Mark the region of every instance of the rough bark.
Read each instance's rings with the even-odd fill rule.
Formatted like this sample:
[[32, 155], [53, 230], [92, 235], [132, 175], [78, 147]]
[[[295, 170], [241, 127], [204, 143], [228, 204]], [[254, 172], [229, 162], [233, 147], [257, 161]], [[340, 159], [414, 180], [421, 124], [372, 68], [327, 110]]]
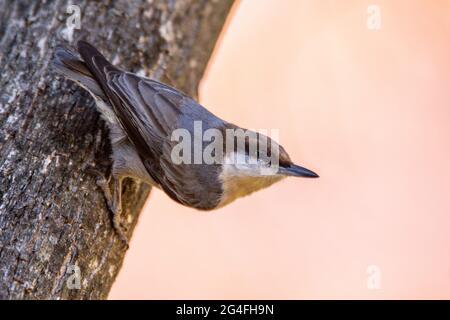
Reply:
[[[137, 1], [20, 1], [0, 0], [0, 262], [0, 299], [105, 299], [121, 266], [126, 250], [112, 229], [110, 217], [101, 191], [86, 166], [91, 165], [107, 173], [110, 150], [105, 124], [100, 118], [89, 95], [74, 84], [55, 74], [49, 64], [56, 44], [72, 45], [79, 39], [85, 39], [96, 45], [109, 59], [123, 68], [169, 82], [191, 95], [196, 96], [197, 86], [227, 14], [232, 4], [232, 0]], [[150, 188], [144, 185], [127, 179], [124, 190], [124, 212], [122, 216], [130, 237]], [[73, 30], [65, 24], [70, 15], [66, 13], [69, 2], [78, 5], [81, 10], [81, 30]], [[80, 278], [80, 289], [75, 289]]]

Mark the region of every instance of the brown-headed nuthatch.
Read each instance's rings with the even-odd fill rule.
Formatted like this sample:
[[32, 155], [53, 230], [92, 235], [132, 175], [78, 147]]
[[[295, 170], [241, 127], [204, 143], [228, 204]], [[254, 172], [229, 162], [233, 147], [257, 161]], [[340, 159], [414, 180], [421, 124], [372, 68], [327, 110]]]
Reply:
[[[241, 128], [217, 117], [191, 98], [178, 90], [160, 82], [121, 70], [110, 63], [95, 47], [84, 41], [78, 41], [79, 58], [73, 51], [57, 46], [53, 63], [58, 71], [90, 92], [96, 102], [97, 107], [109, 127], [113, 161], [111, 173], [113, 180], [113, 191], [112, 196], [109, 186], [109, 179], [102, 179], [98, 181], [103, 190], [109, 207], [113, 214], [113, 225], [121, 239], [127, 242], [125, 234], [120, 225], [121, 201], [121, 186], [123, 177], [131, 177], [160, 188], [175, 201], [186, 206], [202, 210], [210, 210], [222, 207], [236, 199], [271, 185], [287, 176], [306, 177], [318, 177], [317, 174], [293, 163], [283, 147], [265, 135]], [[193, 145], [188, 140], [189, 136], [194, 138]], [[182, 137], [182, 142], [173, 138]]]

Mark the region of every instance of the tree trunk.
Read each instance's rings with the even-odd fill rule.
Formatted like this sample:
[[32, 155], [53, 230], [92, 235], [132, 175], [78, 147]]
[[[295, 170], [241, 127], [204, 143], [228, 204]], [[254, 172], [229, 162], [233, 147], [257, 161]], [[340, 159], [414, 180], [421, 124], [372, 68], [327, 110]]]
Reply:
[[[0, 299], [102, 299], [106, 297], [121, 266], [126, 249], [112, 229], [111, 218], [102, 193], [96, 184], [96, 177], [89, 173], [86, 166], [93, 166], [107, 174], [110, 150], [105, 124], [100, 118], [89, 95], [73, 83], [55, 74], [50, 63], [56, 44], [73, 45], [79, 39], [84, 39], [94, 44], [114, 63], [125, 69], [168, 82], [195, 97], [198, 84], [233, 0], [191, 0], [81, 1], [20, 1], [0, 0], [0, 263]], [[122, 219], [130, 237], [149, 190], [147, 186], [127, 179], [124, 186]], [[80, 29], [77, 28], [77, 9], [69, 3], [73, 3], [81, 10]]]

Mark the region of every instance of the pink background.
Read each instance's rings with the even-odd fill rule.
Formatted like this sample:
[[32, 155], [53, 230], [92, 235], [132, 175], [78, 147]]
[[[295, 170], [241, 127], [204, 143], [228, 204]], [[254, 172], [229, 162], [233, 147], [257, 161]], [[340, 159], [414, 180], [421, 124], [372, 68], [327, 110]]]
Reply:
[[[123, 267], [110, 295], [110, 299], [127, 298], [173, 299], [252, 298], [298, 299], [311, 298], [450, 298], [450, 2], [437, 0], [356, 1], [244, 0], [235, 7], [201, 86], [201, 102], [217, 115], [244, 127], [280, 130], [280, 141], [296, 162], [318, 172], [322, 178], [314, 180], [291, 178], [258, 193], [239, 200], [221, 210], [205, 213], [182, 207], [157, 190], [152, 193], [141, 216]], [[370, 30], [366, 27], [367, 7], [375, 3], [381, 8], [381, 31]], [[381, 289], [371, 291], [367, 286], [367, 269], [371, 264], [380, 267]]]

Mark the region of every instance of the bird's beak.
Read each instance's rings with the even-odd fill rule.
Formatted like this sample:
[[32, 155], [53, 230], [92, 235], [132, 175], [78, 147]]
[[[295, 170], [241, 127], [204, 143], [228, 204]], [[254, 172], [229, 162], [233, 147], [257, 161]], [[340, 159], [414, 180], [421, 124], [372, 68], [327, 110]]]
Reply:
[[319, 175], [312, 171], [303, 167], [293, 164], [287, 167], [279, 167], [279, 173], [280, 173], [287, 176], [304, 177], [311, 178], [317, 178], [320, 176]]

